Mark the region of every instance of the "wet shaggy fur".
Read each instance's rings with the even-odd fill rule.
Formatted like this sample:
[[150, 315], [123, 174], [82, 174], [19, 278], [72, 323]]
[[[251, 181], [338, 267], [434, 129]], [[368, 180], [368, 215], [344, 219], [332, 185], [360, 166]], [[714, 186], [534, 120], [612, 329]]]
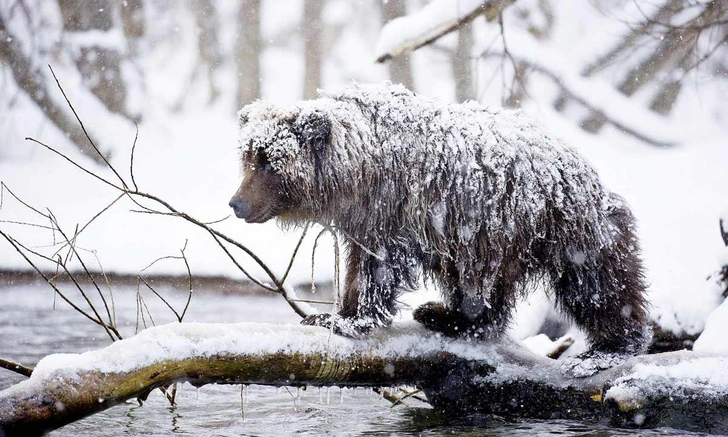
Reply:
[[487, 109], [475, 103], [447, 105], [417, 96], [399, 85], [353, 86], [343, 92], [285, 107], [257, 101], [240, 111], [240, 139], [245, 177], [231, 204], [238, 216], [250, 222], [262, 222], [274, 217], [284, 224], [300, 224], [310, 221], [333, 225], [346, 243], [348, 252], [345, 292], [339, 318], [327, 314], [308, 317], [303, 323], [333, 326], [338, 332], [354, 336], [366, 334], [372, 328], [391, 323], [398, 295], [415, 287], [422, 273], [442, 290], [445, 304], [429, 303], [415, 310], [415, 318], [426, 326], [450, 336], [496, 337], [505, 331], [518, 297], [528, 292], [530, 283], [537, 279], [549, 284], [553, 299], [564, 314], [584, 330], [596, 350], [634, 353], [642, 349], [647, 338], [645, 288], [633, 216], [620, 198], [603, 188], [595, 171], [572, 149], [565, 146], [518, 112]]

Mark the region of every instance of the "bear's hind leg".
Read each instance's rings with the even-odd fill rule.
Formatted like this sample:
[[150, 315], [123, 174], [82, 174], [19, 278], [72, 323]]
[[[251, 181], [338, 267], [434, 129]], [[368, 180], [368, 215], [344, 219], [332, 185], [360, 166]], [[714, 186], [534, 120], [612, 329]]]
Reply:
[[557, 304], [587, 335], [592, 349], [564, 364], [563, 370], [573, 376], [588, 376], [604, 369], [614, 366], [630, 356], [640, 353], [649, 345], [650, 333], [647, 321], [648, 317], [641, 263], [636, 250], [636, 243], [628, 239], [630, 234], [618, 239], [612, 246], [603, 248], [594, 254], [582, 254], [565, 257], [563, 270], [557, 274], [552, 273], [552, 283]]
[[575, 323], [587, 333], [592, 349], [600, 351], [630, 354], [640, 353], [647, 347], [650, 337], [644, 276], [636, 237], [634, 233], [634, 219], [629, 211], [623, 206], [612, 209], [607, 218], [616, 231], [612, 243], [596, 250], [565, 254], [562, 271], [550, 273], [557, 303]]

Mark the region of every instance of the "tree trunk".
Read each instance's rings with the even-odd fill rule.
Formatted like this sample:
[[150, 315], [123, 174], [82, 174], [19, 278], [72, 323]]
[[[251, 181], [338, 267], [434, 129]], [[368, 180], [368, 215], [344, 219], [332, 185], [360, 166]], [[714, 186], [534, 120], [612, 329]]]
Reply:
[[324, 25], [322, 13], [325, 5], [325, 0], [304, 0], [303, 20], [301, 24], [304, 43], [304, 72], [303, 99], [314, 99], [317, 95], [317, 90], [321, 88], [322, 80], [322, 73], [324, 53], [323, 43]]
[[36, 434], [47, 432], [130, 399], [143, 398], [154, 388], [182, 381], [198, 386], [211, 383], [301, 386], [369, 386], [416, 385], [422, 388], [435, 408], [455, 414], [478, 412], [517, 417], [607, 420], [625, 426], [665, 426], [721, 432], [728, 431], [728, 358], [682, 352], [636, 357], [621, 365], [587, 378], [570, 378], [559, 371], [560, 362], [536, 355], [505, 339], [486, 343], [476, 343], [442, 338], [412, 322], [380, 330], [365, 340], [352, 340], [333, 335], [325, 328], [295, 325], [237, 324], [171, 324], [146, 330], [134, 337], [116, 342], [107, 348], [78, 355], [50, 356], [40, 362], [29, 379], [0, 392], [0, 434], [7, 436]]
[[261, 0], [241, 0], [240, 6], [238, 10], [238, 34], [236, 43], [235, 58], [238, 78], [237, 87], [237, 105], [242, 106], [260, 98], [261, 92], [260, 58], [263, 47], [260, 22], [261, 16]]
[[51, 91], [47, 89], [47, 84], [52, 81], [45, 68], [32, 66], [30, 60], [24, 53], [20, 39], [11, 33], [0, 15], [0, 57], [9, 68], [16, 83], [44, 113], [53, 124], [66, 134], [70, 141], [77, 146], [82, 153], [102, 165], [104, 160], [93, 148], [80, 126], [67, 110], [58, 104], [50, 96]]
[[[126, 86], [121, 74], [122, 54], [119, 47], [114, 47], [110, 33], [114, 26], [113, 18], [115, 9], [114, 2], [110, 0], [96, 0], [92, 6], [83, 0], [58, 0], [63, 21], [65, 45], [71, 45], [69, 51], [83, 79], [84, 85], [92, 91], [111, 112], [129, 117], [126, 110]], [[90, 32], [98, 32], [98, 36], [91, 38], [84, 38]], [[109, 39], [108, 44], [99, 44], [99, 38]]]
[[463, 25], [459, 30], [457, 35], [458, 37], [457, 47], [452, 59], [453, 76], [455, 81], [456, 97], [456, 102], [462, 102], [476, 99], [473, 77], [473, 56], [474, 38], [472, 26], [472, 21]]
[[[392, 59], [388, 65], [390, 80], [394, 83], [400, 83], [410, 90], [414, 91], [414, 81], [408, 52]], [[407, 13], [406, 0], [390, 0], [379, 2], [380, 6], [380, 14], [383, 25], [399, 17], [405, 16]]]
[[142, 37], [146, 31], [146, 26], [144, 18], [144, 9], [143, 0], [126, 0], [122, 2], [121, 12], [122, 26], [127, 40], [135, 41]]
[[220, 21], [217, 14], [216, 8], [212, 0], [192, 0], [191, 5], [198, 31], [198, 45], [199, 63], [197, 67], [205, 70], [208, 83], [209, 95], [209, 103], [215, 101], [220, 94], [220, 90], [215, 83], [214, 76], [214, 72], [223, 63], [223, 57], [219, 42], [218, 31], [220, 27]]

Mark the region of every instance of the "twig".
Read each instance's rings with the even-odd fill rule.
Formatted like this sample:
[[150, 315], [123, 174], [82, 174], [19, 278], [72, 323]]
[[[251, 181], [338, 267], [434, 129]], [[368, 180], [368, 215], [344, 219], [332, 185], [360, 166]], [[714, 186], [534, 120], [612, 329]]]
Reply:
[[74, 161], [62, 153], [42, 142], [31, 137], [26, 137], [25, 140], [33, 142], [49, 150], [55, 154], [61, 157], [70, 163], [84, 172], [106, 184], [118, 190], [124, 191], [124, 189], [103, 178], [87, 169]]
[[[75, 254], [84, 271], [98, 293], [101, 299], [107, 314], [109, 323], [113, 329], [113, 320], [109, 306], [103, 293], [75, 247], [62, 230], [56, 218], [50, 210], [48, 210], [48, 214], [52, 219], [54, 224], [58, 231], [68, 243], [70, 251]], [[78, 230], [76, 230], [74, 237], [74, 242], [78, 235]], [[85, 293], [82, 293], [91, 306], [93, 307], [88, 298], [86, 298]], [[114, 327], [114, 331], [121, 340], [121, 337]], [[65, 264], [63, 266], [65, 270]]]
[[415, 395], [422, 392], [421, 388], [415, 390], [409, 391], [403, 390], [401, 390], [405, 392], [405, 394], [397, 399], [389, 408], [393, 408], [400, 403], [403, 404], [403, 400], [408, 399], [406, 398], [412, 397], [419, 400], [424, 399]]
[[291, 299], [292, 301], [297, 302], [307, 303], [318, 304], [328, 304], [335, 305], [334, 301], [317, 300], [305, 299]]
[[0, 368], [3, 368], [9, 370], [27, 377], [30, 377], [34, 369], [12, 361], [0, 358]]
[[125, 189], [129, 189], [128, 188], [124, 180], [109, 162], [104, 154], [99, 149], [91, 138], [86, 129], [82, 121], [78, 115], [75, 109], [68, 98], [55, 73], [52, 67], [49, 64], [48, 66], [55, 81], [62, 94], [65, 99], [67, 104], [72, 111], [81, 128], [89, 142], [93, 148], [104, 162], [111, 170], [115, 174], [122, 184]]
[[134, 187], [135, 191], [139, 191], [137, 184], [134, 177], [134, 158], [136, 145], [137, 143], [139, 130], [137, 122], [134, 122], [135, 128], [135, 137], [132, 145], [130, 157], [130, 166], [129, 170], [132, 183]]
[[[181, 321], [180, 315], [168, 301], [153, 287], [142, 277], [139, 275], [137, 275], [137, 279], [142, 283], [155, 295], [172, 311], [179, 321]], [[139, 292], [137, 293], [141, 296]]]
[[304, 240], [308, 230], [310, 226], [310, 223], [306, 223], [301, 236], [290, 258], [290, 260], [284, 274], [280, 280], [279, 285], [285, 282], [291, 270], [293, 263], [298, 252]]
[[187, 240], [185, 240], [185, 244], [183, 248], [182, 248], [180, 252], [186, 268], [188, 277], [189, 291], [188, 297], [181, 315], [179, 318], [179, 322], [181, 323], [187, 311], [190, 304], [193, 293], [193, 281], [190, 266], [185, 254], [185, 250], [187, 247]]
[[95, 318], [79, 307], [63, 294], [54, 283], [52, 279], [47, 277], [23, 251], [24, 250], [49, 261], [54, 262], [55, 261], [33, 251], [24, 246], [14, 239], [0, 230], [0, 236], [3, 236], [37, 273], [52, 287], [55, 292], [75, 310], [96, 324], [104, 325], [102, 321]]

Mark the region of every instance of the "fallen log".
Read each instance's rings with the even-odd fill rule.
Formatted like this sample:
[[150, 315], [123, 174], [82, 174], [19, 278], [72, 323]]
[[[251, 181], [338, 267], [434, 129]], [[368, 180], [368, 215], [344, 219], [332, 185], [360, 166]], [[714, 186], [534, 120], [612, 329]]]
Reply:
[[491, 413], [513, 417], [556, 418], [605, 421], [624, 426], [669, 426], [677, 428], [717, 432], [728, 432], [728, 357], [702, 355], [686, 351], [636, 357], [619, 366], [586, 378], [570, 378], [559, 370], [560, 362], [533, 354], [510, 340], [479, 343], [443, 338], [412, 322], [382, 329], [366, 340], [354, 340], [333, 335], [325, 328], [292, 325], [243, 324], [172, 324], [150, 329], [102, 349], [81, 354], [59, 354], [46, 357], [37, 365], [30, 379], [0, 392], [0, 436], [42, 434], [133, 398], [143, 399], [152, 389], [183, 381], [199, 386], [207, 384], [258, 384], [282, 386], [374, 386], [415, 385], [423, 389], [434, 408], [458, 414], [473, 412]]

